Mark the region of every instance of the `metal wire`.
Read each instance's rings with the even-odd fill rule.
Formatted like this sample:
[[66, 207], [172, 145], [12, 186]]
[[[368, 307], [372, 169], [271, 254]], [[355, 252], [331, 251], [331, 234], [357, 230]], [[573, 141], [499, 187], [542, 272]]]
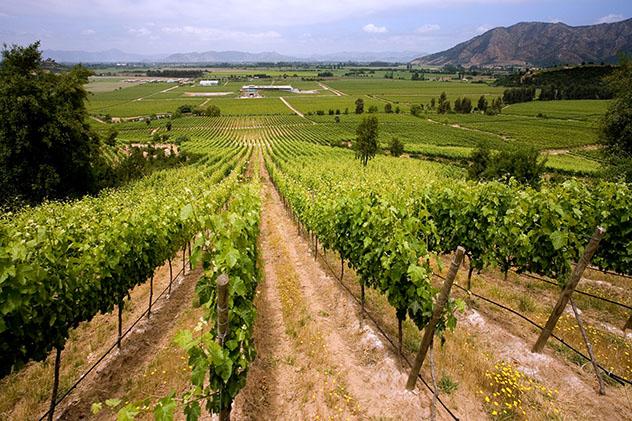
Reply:
[[[55, 407], [57, 407], [64, 399], [68, 397], [73, 390], [117, 347], [118, 339], [114, 343], [91, 367], [79, 377], [71, 387], [66, 390], [64, 394], [55, 401]], [[122, 334], [121, 339], [123, 339], [147, 314], [150, 308], [147, 308], [126, 331]], [[168, 290], [171, 283], [170, 282], [152, 304], [155, 304]], [[50, 411], [49, 408], [38, 420], [41, 421], [47, 417]], [[186, 264], [175, 276], [173, 280], [177, 279], [186, 267]]]
[[[386, 333], [381, 327], [375, 318], [365, 309], [364, 312], [376, 327], [378, 330], [391, 345], [395, 352], [398, 352], [398, 347], [395, 343]], [[361, 300], [348, 288], [333, 270], [325, 258], [322, 259], [332, 275], [339, 283], [355, 300], [359, 304], [361, 304]], [[445, 410], [453, 419], [458, 421], [459, 419], [438, 396], [437, 398], [438, 401]], [[429, 391], [434, 394], [434, 390], [425, 380], [420, 373], [418, 377]], [[405, 355], [401, 354], [401, 356], [408, 366], [412, 369], [412, 364]]]
[[[545, 329], [540, 325], [524, 315], [502, 304], [496, 302], [486, 297], [480, 295], [468, 290], [460, 285], [454, 283], [458, 288], [478, 298], [495, 305], [521, 318], [541, 330]], [[604, 367], [597, 363], [597, 366], [607, 375], [619, 384], [623, 385], [627, 384], [632, 386], [632, 381], [620, 376], [615, 373], [604, 368]], [[556, 335], [552, 332], [551, 336], [583, 358], [590, 362], [590, 358]], [[440, 279], [445, 280], [445, 278], [438, 274], [434, 273], [432, 274]]]

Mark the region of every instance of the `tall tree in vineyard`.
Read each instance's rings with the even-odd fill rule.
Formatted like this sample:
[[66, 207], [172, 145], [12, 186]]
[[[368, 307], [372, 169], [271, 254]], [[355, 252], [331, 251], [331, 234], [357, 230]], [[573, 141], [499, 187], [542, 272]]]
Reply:
[[368, 161], [374, 157], [378, 150], [378, 121], [376, 117], [373, 116], [364, 118], [357, 128], [356, 133], [357, 137], [354, 146], [356, 153], [356, 158], [361, 160], [362, 163], [365, 167], [368, 163]]
[[46, 198], [54, 199], [80, 195], [93, 190], [95, 183], [93, 162], [97, 157], [98, 137], [92, 134], [86, 120], [86, 111], [84, 103], [87, 93], [83, 86], [88, 81], [89, 71], [79, 65], [64, 73], [56, 74], [43, 69], [41, 55], [38, 42], [26, 47], [17, 46], [5, 47], [2, 53], [3, 60], [0, 64], [0, 206], [15, 207], [22, 203], [37, 203]]
[[632, 182], [632, 65], [632, 59], [628, 57], [622, 57], [620, 66], [608, 78], [609, 85], [615, 96], [602, 121], [601, 134], [601, 139], [605, 146], [605, 154], [610, 166], [609, 171], [613, 177], [618, 178], [623, 177], [627, 182]]

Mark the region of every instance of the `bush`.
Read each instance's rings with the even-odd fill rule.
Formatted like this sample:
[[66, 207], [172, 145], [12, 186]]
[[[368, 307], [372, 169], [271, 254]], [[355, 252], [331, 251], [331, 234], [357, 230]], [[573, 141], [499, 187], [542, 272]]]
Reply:
[[392, 104], [390, 103], [386, 103], [384, 107], [384, 112], [387, 113], [392, 113], [393, 111]]
[[404, 151], [404, 145], [398, 138], [394, 137], [390, 140], [389, 146], [389, 150], [392, 156], [398, 157], [402, 155]]
[[539, 151], [534, 148], [518, 148], [511, 150], [504, 150], [499, 153], [493, 153], [486, 146], [482, 145], [472, 152], [471, 158], [472, 162], [468, 170], [468, 178], [478, 180], [507, 180], [512, 178], [521, 183], [535, 187], [539, 186], [545, 168], [546, 158], [541, 159]]
[[375, 105], [370, 105], [368, 109], [368, 113], [377, 113], [378, 111], [378, 107]]
[[207, 116], [212, 117], [217, 117], [221, 116], [221, 111], [219, 107], [215, 105], [212, 104], [207, 107], [206, 112], [205, 112]]

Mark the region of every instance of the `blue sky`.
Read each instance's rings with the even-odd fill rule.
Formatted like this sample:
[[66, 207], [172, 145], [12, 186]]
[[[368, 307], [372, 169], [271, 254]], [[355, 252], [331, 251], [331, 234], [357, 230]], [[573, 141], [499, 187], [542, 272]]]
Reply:
[[560, 21], [573, 26], [616, 21], [632, 17], [632, 0], [314, 0], [72, 0], [4, 0], [0, 4], [0, 42], [22, 44], [41, 39], [43, 49], [96, 51], [115, 48], [134, 53], [165, 53], [216, 50], [273, 51], [288, 54], [308, 54], [346, 51], [399, 51], [436, 52], [450, 47], [496, 26], [508, 26], [521, 21]]

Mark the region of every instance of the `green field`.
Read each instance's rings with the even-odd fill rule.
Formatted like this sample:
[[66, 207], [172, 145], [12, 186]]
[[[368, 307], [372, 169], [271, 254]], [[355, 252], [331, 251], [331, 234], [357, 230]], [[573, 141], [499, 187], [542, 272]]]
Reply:
[[[268, 136], [267, 131], [276, 130], [282, 138], [302, 137], [312, 142], [333, 145], [354, 140], [356, 127], [367, 114], [355, 115], [355, 100], [363, 99], [365, 112], [374, 105], [380, 126], [379, 141], [384, 148], [394, 137], [403, 142], [406, 153], [415, 156], [455, 159], [467, 158], [473, 149], [481, 144], [497, 150], [518, 146], [532, 146], [546, 154], [553, 151], [546, 166], [564, 173], [588, 174], [600, 170], [599, 152], [584, 150], [598, 143], [598, 119], [605, 111], [609, 101], [588, 100], [562, 101], [536, 101], [505, 106], [501, 115], [488, 116], [477, 113], [440, 115], [428, 108], [418, 116], [410, 116], [410, 105], [428, 103], [445, 91], [451, 103], [458, 97], [469, 96], [475, 103], [482, 94], [490, 99], [501, 94], [504, 89], [486, 84], [460, 81], [418, 81], [391, 79], [376, 76], [356, 78], [340, 77], [341, 71], [335, 70], [336, 77], [319, 82], [280, 77], [283, 73], [264, 72], [274, 77], [270, 79], [252, 79], [247, 82], [222, 80], [219, 86], [205, 87], [194, 84], [180, 86], [176, 84], [152, 83], [121, 87], [121, 78], [101, 78], [91, 86], [94, 90], [88, 108], [92, 114], [116, 117], [134, 117], [173, 113], [179, 106], [187, 104], [202, 108], [214, 105], [219, 107], [223, 117], [220, 123], [212, 119], [188, 118], [174, 120], [171, 136], [185, 135], [203, 137], [216, 132], [218, 127], [231, 127], [231, 118], [251, 118], [253, 123], [228, 133], [238, 133], [238, 140], [248, 143]], [[302, 90], [315, 90], [317, 94], [301, 94], [271, 91], [262, 91], [263, 98], [239, 99], [239, 88], [249, 83], [258, 84], [289, 84]], [[166, 133], [165, 122], [157, 121], [150, 124], [120, 125], [120, 139], [127, 141], [149, 141], [157, 128], [159, 133]], [[250, 69], [226, 69], [234, 75], [251, 75]], [[305, 119], [298, 116], [278, 97], [282, 97], [295, 109], [304, 114]], [[229, 93], [224, 96], [191, 96], [196, 93], [224, 93]], [[387, 102], [401, 113], [384, 113]], [[231, 73], [221, 72], [208, 77], [228, 77]]]

